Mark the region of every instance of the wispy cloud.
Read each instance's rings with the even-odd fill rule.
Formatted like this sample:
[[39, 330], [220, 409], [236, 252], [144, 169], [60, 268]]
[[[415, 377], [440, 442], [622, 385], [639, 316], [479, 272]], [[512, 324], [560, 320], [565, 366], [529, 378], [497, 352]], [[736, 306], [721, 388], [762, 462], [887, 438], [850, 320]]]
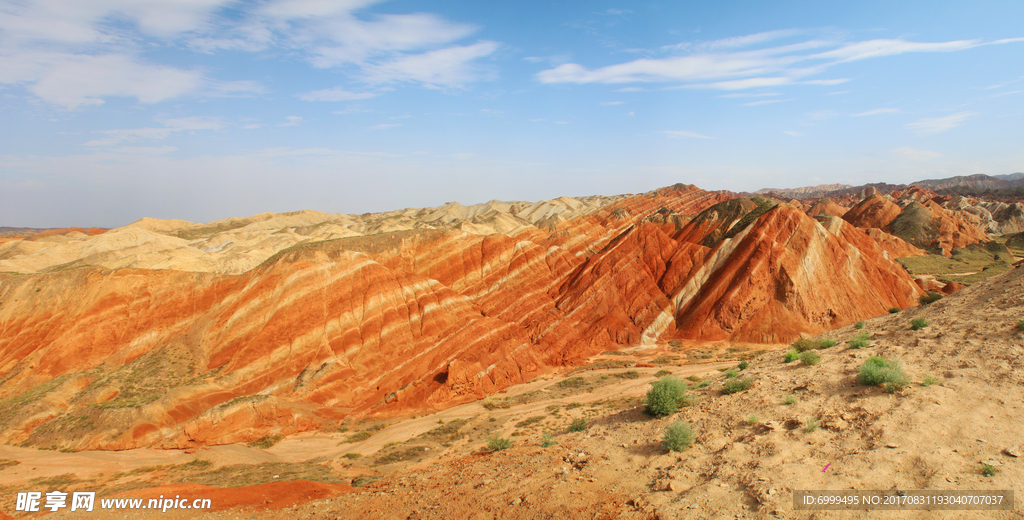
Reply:
[[742, 104], [742, 106], [756, 106], [777, 103], [781, 102], [792, 101], [792, 99], [770, 99], [766, 100], [762, 100], [750, 102]]
[[800, 34], [789, 30], [754, 34], [699, 44], [681, 44], [664, 48], [669, 50], [693, 52], [687, 55], [658, 58], [645, 58], [591, 69], [577, 63], [566, 63], [538, 73], [535, 77], [543, 83], [624, 83], [669, 82], [691, 87], [735, 90], [796, 84], [815, 85], [836, 85], [849, 80], [843, 78], [808, 79], [842, 63], [910, 53], [956, 52], [980, 46], [1016, 42], [1018, 38], [987, 42], [980, 40], [963, 40], [944, 42], [915, 42], [898, 39], [880, 39], [856, 42], [843, 42], [810, 39], [801, 42], [750, 50], [746, 47]]
[[374, 125], [369, 127], [369, 129], [374, 130], [381, 130], [393, 128], [403, 126], [398, 123], [385, 123], [381, 124]]
[[300, 116], [286, 116], [286, 122], [279, 125], [280, 126], [296, 126], [301, 123], [305, 120]]
[[923, 162], [933, 160], [942, 157], [942, 154], [937, 152], [924, 150], [919, 150], [908, 146], [905, 146], [892, 150], [892, 153], [899, 157], [917, 162]]
[[901, 110], [893, 108], [877, 108], [854, 114], [851, 115], [854, 117], [861, 117], [877, 115], [886, 114], [896, 114], [901, 113]]
[[313, 91], [297, 95], [299, 98], [306, 101], [321, 101], [330, 102], [347, 101], [365, 99], [375, 97], [379, 94], [371, 92], [353, 92], [347, 91], [338, 86], [334, 88]]
[[760, 97], [764, 97], [781, 96], [781, 93], [773, 92], [769, 92], [765, 93], [734, 93], [719, 95], [718, 98], [743, 98]]
[[126, 142], [130, 143], [139, 141], [164, 139], [176, 133], [187, 131], [204, 130], [219, 130], [225, 127], [224, 123], [217, 119], [198, 117], [185, 117], [157, 120], [163, 127], [149, 127], [130, 129], [117, 129], [101, 131], [108, 137], [101, 139], [93, 140], [83, 143], [87, 146], [94, 147], [109, 146]]
[[920, 136], [932, 135], [944, 132], [960, 126], [968, 119], [978, 114], [977, 113], [964, 111], [947, 116], [935, 118], [922, 118], [915, 122], [906, 125], [908, 129]]
[[[281, 48], [320, 68], [345, 67], [353, 71], [352, 77], [372, 83], [406, 82], [431, 87], [455, 88], [494, 76], [489, 69], [476, 63], [499, 48], [496, 42], [456, 43], [479, 30], [476, 25], [456, 23], [430, 13], [365, 15], [364, 9], [383, 0], [347, 0], [336, 2], [319, 2], [308, 0], [269, 0], [238, 10], [233, 0], [191, 0], [176, 2], [114, 0], [67, 4], [54, 0], [21, 0], [0, 5], [0, 85], [23, 85], [28, 92], [49, 104], [69, 110], [98, 105], [111, 97], [128, 97], [147, 104], [188, 96], [212, 97], [257, 95], [267, 91], [257, 80], [224, 81], [213, 79], [206, 71], [153, 63], [151, 48], [185, 47], [210, 54], [226, 50], [247, 53]], [[343, 101], [370, 98], [380, 93], [352, 92], [337, 88], [300, 94], [300, 98], [312, 101]]]
[[688, 138], [699, 139], [712, 139], [712, 137], [698, 133], [689, 131], [671, 130], [658, 132], [672, 138], [679, 138], [684, 139]]
[[791, 131], [785, 131], [782, 133], [795, 137], [800, 137], [805, 135], [804, 133], [797, 131], [793, 131], [789, 130]]

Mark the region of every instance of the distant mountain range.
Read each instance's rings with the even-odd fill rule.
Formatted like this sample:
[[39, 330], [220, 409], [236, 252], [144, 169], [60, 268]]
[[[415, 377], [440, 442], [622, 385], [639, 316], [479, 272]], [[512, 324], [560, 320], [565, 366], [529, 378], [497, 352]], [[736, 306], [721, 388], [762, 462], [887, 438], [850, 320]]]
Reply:
[[777, 198], [799, 199], [833, 197], [839, 197], [855, 194], [869, 188], [873, 188], [883, 194], [913, 185], [932, 190], [941, 194], [954, 194], [963, 195], [1002, 190], [1007, 190], [1024, 186], [1024, 172], [1002, 175], [991, 175], [979, 174], [938, 179], [926, 179], [902, 185], [879, 183], [856, 186], [844, 184], [827, 184], [815, 186], [785, 189], [769, 188], [756, 191], [752, 195], [770, 196]]

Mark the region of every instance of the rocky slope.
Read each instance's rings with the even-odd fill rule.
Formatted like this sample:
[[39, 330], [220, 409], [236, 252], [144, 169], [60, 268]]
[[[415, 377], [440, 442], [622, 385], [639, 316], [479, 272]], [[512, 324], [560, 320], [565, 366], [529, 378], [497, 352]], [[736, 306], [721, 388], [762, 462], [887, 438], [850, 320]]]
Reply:
[[[893, 258], [922, 252], [882, 230], [860, 229], [837, 217], [811, 216], [787, 203], [677, 185], [640, 195], [462, 206], [451, 202], [441, 207], [356, 216], [304, 212], [259, 215], [204, 224], [148, 219], [92, 237], [70, 234], [4, 244], [4, 268], [37, 274], [0, 274], [0, 441], [64, 449], [198, 446], [332, 428], [348, 417], [405, 415], [469, 402], [607, 350], [679, 340], [724, 340], [777, 343], [839, 327], [885, 311], [914, 305], [923, 290]], [[944, 213], [922, 190], [906, 190], [899, 200]]]

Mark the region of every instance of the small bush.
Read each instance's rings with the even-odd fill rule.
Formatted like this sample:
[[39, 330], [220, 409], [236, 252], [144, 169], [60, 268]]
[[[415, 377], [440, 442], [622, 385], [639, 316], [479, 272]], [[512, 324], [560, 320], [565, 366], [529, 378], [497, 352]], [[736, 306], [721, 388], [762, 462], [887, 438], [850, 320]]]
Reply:
[[660, 370], [654, 374], [654, 377], [659, 378], [667, 376], [672, 374], [672, 372], [668, 370]]
[[943, 298], [943, 295], [935, 291], [929, 291], [928, 294], [919, 297], [919, 303], [922, 305], [930, 304]]
[[792, 343], [792, 348], [798, 352], [802, 352], [815, 349], [817, 346], [817, 342], [810, 338], [801, 338]]
[[825, 338], [820, 339], [802, 338], [792, 344], [793, 348], [798, 352], [804, 352], [810, 350], [831, 348], [837, 344], [834, 340]]
[[510, 448], [514, 445], [510, 438], [503, 438], [496, 434], [487, 437], [487, 449], [492, 452], [499, 451]]
[[1020, 331], [1024, 331], [1024, 320], [1019, 320], [1016, 325], [1017, 329]]
[[928, 376], [925, 376], [921, 384], [921, 386], [928, 387], [939, 383], [940, 381], [936, 378], [930, 375], [926, 375]]
[[721, 390], [721, 393], [726, 395], [735, 393], [749, 389], [753, 383], [753, 379], [749, 377], [745, 377], [743, 378], [736, 378], [726, 381]]
[[812, 433], [818, 429], [819, 425], [817, 419], [811, 417], [806, 423], [804, 430], [804, 433]]
[[696, 375], [692, 375], [685, 378], [688, 380], [695, 383], [703, 381], [701, 377]]
[[706, 380], [703, 380], [692, 388], [697, 389], [699, 389], [704, 388], [710, 385], [710, 381]]
[[735, 370], [730, 369], [724, 375], [726, 379], [728, 379], [735, 378], [738, 374], [739, 373]]
[[647, 393], [645, 399], [645, 404], [649, 413], [657, 417], [662, 417], [676, 413], [685, 402], [685, 394], [688, 389], [686, 383], [672, 376], [666, 376], [652, 383], [652, 387]]
[[749, 363], [748, 362], [744, 360], [739, 363], [738, 368], [740, 370], [744, 370], [748, 368], [749, 367]]
[[816, 365], [820, 362], [821, 358], [819, 354], [813, 351], [806, 351], [801, 354], [800, 357], [801, 362], [805, 365], [811, 366]]
[[851, 348], [857, 349], [867, 347], [869, 340], [869, 336], [865, 333], [861, 333], [854, 336], [849, 340], [849, 344]]
[[580, 388], [584, 386], [586, 382], [583, 377], [576, 376], [560, 381], [555, 385], [559, 388]]
[[571, 432], [581, 432], [587, 429], [588, 426], [586, 420], [582, 418], [575, 419], [570, 425], [568, 430]]
[[752, 426], [758, 425], [760, 421], [757, 415], [753, 414], [747, 417], [747, 423]]
[[640, 373], [635, 370], [629, 370], [629, 371], [618, 373], [612, 374], [616, 377], [624, 379], [636, 379], [640, 377]]
[[890, 314], [894, 314], [900, 312], [901, 309], [900, 309], [896, 307], [892, 307], [888, 309], [888, 311]]
[[352, 460], [357, 459], [362, 457], [362, 455], [358, 453], [351, 452], [349, 453], [345, 453], [345, 454], [341, 456], [346, 459]]
[[667, 450], [675, 452], [685, 451], [694, 441], [694, 434], [691, 427], [684, 421], [678, 420], [666, 428], [663, 440], [663, 444]]
[[279, 442], [284, 439], [284, 436], [278, 435], [274, 436], [266, 436], [259, 439], [254, 440], [248, 443], [247, 442], [247, 446], [258, 449], [265, 450], [271, 448]]
[[995, 467], [986, 463], [982, 462], [981, 465], [982, 466], [981, 471], [982, 474], [987, 477], [991, 477], [998, 473], [998, 469]]
[[858, 330], [860, 330], [864, 328], [865, 324], [865, 322], [863, 321], [859, 321], [854, 324], [854, 328]]
[[880, 384], [884, 385], [887, 391], [891, 393], [898, 391], [908, 384], [909, 380], [898, 361], [888, 361], [881, 357], [876, 356], [872, 356], [859, 367], [859, 372], [858, 379], [861, 384], [868, 386], [876, 386]]
[[911, 329], [916, 331], [926, 327], [930, 324], [926, 319], [922, 318], [918, 318], [911, 321]]
[[791, 350], [785, 353], [784, 359], [784, 363], [789, 363], [796, 360], [800, 358], [800, 353], [795, 350]]
[[542, 437], [542, 441], [540, 446], [545, 448], [550, 447], [557, 444], [557, 442], [553, 441], [551, 434], [548, 432], [544, 432]]
[[797, 402], [797, 397], [791, 394], [789, 394], [784, 397], [783, 402], [787, 405], [791, 405]]

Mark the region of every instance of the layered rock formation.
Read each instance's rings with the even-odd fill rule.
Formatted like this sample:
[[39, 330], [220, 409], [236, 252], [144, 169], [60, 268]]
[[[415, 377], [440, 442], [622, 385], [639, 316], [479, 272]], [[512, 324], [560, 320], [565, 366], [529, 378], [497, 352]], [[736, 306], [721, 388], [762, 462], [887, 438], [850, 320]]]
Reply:
[[892, 258], [921, 252], [883, 231], [862, 230], [835, 216], [811, 217], [789, 204], [678, 185], [635, 196], [442, 207], [354, 217], [309, 212], [230, 219], [208, 224], [146, 220], [90, 238], [63, 236], [45, 250], [20, 241], [4, 245], [3, 262], [37, 274], [0, 274], [0, 441], [40, 446], [115, 449], [143, 446], [181, 447], [252, 440], [263, 436], [334, 427], [346, 417], [408, 413], [474, 400], [558, 366], [576, 363], [603, 350], [681, 338], [784, 342], [913, 304], [922, 291]]

